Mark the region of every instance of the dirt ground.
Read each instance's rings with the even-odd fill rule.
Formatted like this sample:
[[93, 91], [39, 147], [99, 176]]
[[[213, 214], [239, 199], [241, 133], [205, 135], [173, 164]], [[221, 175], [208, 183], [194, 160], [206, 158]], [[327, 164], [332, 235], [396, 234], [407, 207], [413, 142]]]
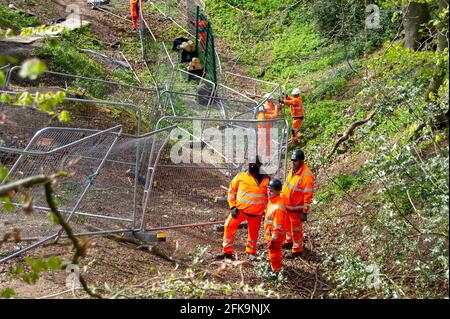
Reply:
[[[238, 230], [235, 249], [239, 260], [235, 262], [223, 262], [214, 260], [214, 255], [221, 251], [223, 233], [210, 226], [187, 228], [165, 231], [168, 240], [154, 245], [178, 262], [179, 266], [133, 244], [121, 242], [107, 237], [93, 237], [86, 257], [82, 259], [81, 273], [88, 283], [102, 291], [105, 296], [111, 297], [118, 290], [135, 285], [156, 277], [160, 280], [171, 274], [175, 277], [185, 277], [187, 269], [201, 269], [211, 281], [220, 284], [231, 284], [238, 287], [243, 283], [253, 286], [263, 283], [266, 289], [271, 289], [282, 298], [312, 298], [324, 296], [331, 287], [321, 275], [321, 259], [316, 253], [316, 242], [308, 236], [308, 225], [305, 224], [305, 249], [303, 258], [292, 261], [283, 260], [286, 282], [282, 284], [269, 284], [258, 276], [256, 266], [264, 262], [251, 263], [246, 260], [245, 251], [246, 229]], [[18, 7], [37, 14], [40, 23], [48, 23], [54, 19], [67, 16], [65, 9], [67, 4], [74, 3], [80, 6], [83, 18], [92, 22], [92, 31], [107, 42], [113, 42], [127, 35], [131, 27], [131, 22], [115, 19], [99, 11], [91, 9], [84, 0], [45, 0], [39, 1], [17, 0], [12, 2]], [[88, 298], [83, 291], [67, 292], [66, 281], [68, 274], [65, 270], [43, 272], [41, 277], [35, 285], [29, 285], [11, 274], [11, 269], [24, 261], [24, 255], [0, 265], [0, 290], [9, 287], [15, 290], [19, 298]], [[186, 206], [189, 198], [200, 196], [207, 199], [206, 205], [214, 212], [215, 220], [220, 216], [227, 216], [222, 203], [213, 203], [213, 198], [227, 194], [219, 185], [196, 185], [192, 192], [183, 191], [184, 198], [181, 207], [171, 206], [168, 211], [168, 199], [160, 200], [153, 210], [155, 214], [172, 214], [176, 216], [189, 212]], [[49, 243], [29, 252], [25, 256], [46, 258], [57, 256], [68, 262], [72, 256], [71, 246], [67, 239], [62, 239], [56, 244]], [[261, 298], [262, 294], [248, 293], [238, 288], [228, 295], [211, 290], [206, 291], [205, 298]], [[96, 201], [84, 208], [94, 211], [99, 208], [104, 211], [114, 207], [116, 198], [94, 195]], [[32, 135], [23, 132], [4, 139], [18, 147], [23, 147], [26, 140], [30, 139]], [[260, 235], [258, 246], [259, 255], [265, 252], [261, 259], [267, 260], [267, 254], [265, 245]], [[107, 174], [115, 174], [115, 170], [105, 170], [99, 187], [107, 182], [108, 178]], [[129, 183], [125, 175], [116, 179], [117, 187]], [[195, 254], [198, 249], [205, 248], [203, 255], [196, 259]], [[154, 26], [162, 29], [167, 21], [157, 19], [161, 23]], [[165, 194], [167, 185], [160, 184], [160, 194]], [[213, 181], [215, 175], [204, 172], [205, 176]], [[171, 195], [177, 196], [177, 188], [173, 187]], [[167, 177], [171, 179], [177, 178], [172, 172]], [[7, 4], [11, 1], [0, 0], [0, 4]], [[70, 125], [77, 126], [77, 121], [73, 120]], [[197, 202], [196, 206], [201, 206], [203, 202]], [[230, 60], [229, 56], [224, 58], [225, 61]], [[123, 16], [127, 17], [128, 12], [124, 12]], [[127, 297], [125, 292], [121, 297]]]
[[[321, 295], [331, 287], [320, 275], [319, 263], [320, 259], [314, 254], [314, 243], [307, 238], [304, 257], [295, 261], [284, 261], [284, 271], [287, 282], [283, 285], [272, 285], [259, 277], [253, 264], [247, 261], [244, 251], [246, 246], [242, 239], [246, 237], [246, 229], [239, 230], [237, 236], [236, 252], [238, 257], [237, 262], [222, 262], [214, 259], [214, 255], [220, 251], [222, 233], [216, 231], [211, 226], [185, 229], [166, 231], [167, 241], [157, 244], [158, 248], [166, 254], [184, 265], [177, 267], [171, 262], [154, 255], [147, 251], [137, 249], [135, 245], [122, 243], [106, 238], [93, 238], [87, 255], [82, 261], [81, 273], [89, 284], [103, 291], [103, 295], [110, 296], [116, 291], [145, 281], [160, 273], [160, 279], [173, 274], [174, 278], [186, 276], [187, 268], [200, 269], [210, 276], [212, 281], [219, 284], [231, 284], [238, 287], [241, 282], [253, 286], [264, 283], [267, 288], [285, 298], [313, 298]], [[65, 291], [67, 274], [65, 270], [55, 271], [44, 271], [38, 282], [34, 285], [27, 284], [10, 274], [10, 270], [25, 258], [23, 256], [0, 265], [0, 288], [12, 287], [17, 293], [19, 298], [40, 298], [48, 296], [52, 298], [73, 298], [71, 291], [55, 297], [51, 295]], [[25, 256], [47, 258], [53, 256], [57, 256], [68, 262], [71, 257], [71, 245], [66, 239], [57, 244], [49, 244], [34, 250]], [[205, 298], [264, 298], [259, 294], [246, 292], [235, 289], [230, 295], [218, 295], [213, 291], [206, 291]], [[206, 251], [202, 256], [201, 261], [194, 266], [192, 256], [195, 252], [197, 247], [205, 247]], [[80, 298], [88, 297], [84, 292], [76, 292], [75, 297]], [[260, 254], [265, 250], [265, 245], [261, 242], [258, 247]], [[267, 252], [262, 258], [267, 260]]]

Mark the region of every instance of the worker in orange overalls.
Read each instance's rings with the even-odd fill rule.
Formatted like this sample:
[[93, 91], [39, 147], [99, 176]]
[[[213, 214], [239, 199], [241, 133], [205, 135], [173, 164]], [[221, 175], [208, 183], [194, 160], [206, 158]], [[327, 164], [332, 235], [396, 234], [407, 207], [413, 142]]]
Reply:
[[198, 22], [199, 30], [199, 40], [202, 48], [206, 48], [206, 43], [207, 31], [206, 33], [207, 22], [206, 20], [202, 20]]
[[295, 149], [292, 154], [291, 159], [293, 166], [288, 175], [282, 190], [282, 195], [287, 212], [286, 227], [287, 231], [285, 244], [283, 244], [283, 248], [292, 248], [292, 252], [286, 253], [285, 258], [290, 259], [301, 256], [303, 249], [303, 235], [302, 222], [306, 221], [310, 208], [314, 194], [314, 177], [312, 173], [305, 163], [305, 156], [303, 150]]
[[277, 111], [276, 115], [277, 114], [278, 116], [278, 111], [274, 103], [273, 102], [273, 97], [271, 93], [268, 93], [263, 96], [263, 99], [266, 99], [265, 104], [265, 108], [266, 112], [272, 113], [273, 112]]
[[303, 120], [304, 112], [302, 103], [302, 99], [300, 95], [300, 88], [294, 88], [292, 92], [292, 96], [293, 97], [289, 96], [282, 102], [286, 105], [290, 105], [290, 113], [293, 119], [292, 122], [292, 130], [291, 128], [292, 136], [292, 140], [294, 143], [298, 143], [298, 134], [299, 128]]
[[133, 24], [133, 31], [137, 30], [138, 26], [138, 22], [140, 13], [140, 0], [130, 0], [130, 5], [131, 17]]
[[280, 195], [282, 188], [282, 184], [280, 180], [276, 179], [272, 179], [268, 185], [268, 200], [269, 200], [266, 211], [264, 223], [264, 235], [269, 251], [269, 259], [272, 271], [274, 274], [278, 274], [281, 270], [282, 264], [282, 247], [286, 232], [286, 222], [287, 214], [284, 201]]
[[[273, 126], [272, 122], [264, 123], [259, 122], [258, 125], [258, 154], [265, 157], [270, 158], [271, 152], [271, 130]], [[264, 120], [269, 120], [278, 119], [279, 111], [274, 104], [270, 92], [262, 97], [266, 100], [264, 106], [260, 106], [258, 110], [257, 120], [261, 121]]]
[[[204, 52], [206, 49], [206, 45], [207, 31], [206, 33], [207, 21], [204, 19], [202, 19], [198, 21], [198, 28], [199, 42], [199, 46], [202, 52]], [[191, 23], [195, 26], [197, 26], [197, 22], [195, 21], [191, 21]]]
[[215, 256], [218, 259], [234, 259], [234, 238], [239, 225], [244, 221], [247, 221], [248, 227], [248, 236], [246, 248], [246, 252], [249, 260], [252, 261], [256, 259], [256, 247], [263, 214], [267, 204], [267, 186], [270, 180], [270, 176], [260, 173], [261, 163], [258, 156], [252, 156], [249, 161], [249, 167], [247, 172], [241, 172], [232, 179], [228, 192], [228, 202], [231, 212], [224, 224], [223, 252]]

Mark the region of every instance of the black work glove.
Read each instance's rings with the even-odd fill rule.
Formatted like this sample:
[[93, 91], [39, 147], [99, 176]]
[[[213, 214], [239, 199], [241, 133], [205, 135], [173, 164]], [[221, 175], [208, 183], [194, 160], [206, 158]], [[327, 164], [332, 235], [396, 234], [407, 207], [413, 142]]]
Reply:
[[236, 207], [232, 207], [234, 208], [231, 208], [231, 215], [233, 218], [237, 218], [239, 211]]
[[307, 221], [307, 214], [305, 213], [301, 213], [301, 221], [303, 222]]

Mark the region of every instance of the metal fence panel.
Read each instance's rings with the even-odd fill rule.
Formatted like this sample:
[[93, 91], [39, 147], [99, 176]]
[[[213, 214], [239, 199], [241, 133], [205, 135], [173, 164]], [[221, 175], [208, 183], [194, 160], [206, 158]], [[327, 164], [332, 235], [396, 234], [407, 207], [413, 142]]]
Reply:
[[[37, 132], [25, 149], [17, 160], [9, 171], [8, 180], [15, 180], [40, 174], [49, 175], [56, 173], [61, 169], [69, 169], [71, 173], [58, 179], [58, 185], [55, 189], [55, 195], [60, 211], [65, 214], [65, 218], [69, 222], [73, 216], [88, 216], [86, 215], [75, 214], [79, 208], [80, 204], [103, 166], [108, 155], [121, 133], [121, 127], [119, 126], [103, 131], [96, 131], [80, 129], [60, 128], [46, 128]], [[42, 241], [50, 239], [60, 227], [53, 225], [46, 214], [49, 210], [43, 193], [42, 186], [35, 186], [28, 193], [32, 198], [35, 212], [27, 214], [18, 209], [13, 212], [8, 212], [0, 207], [0, 218], [2, 222], [1, 233], [20, 231], [20, 236], [27, 238], [38, 238]], [[0, 259], [2, 262], [33, 247], [33, 245], [14, 247], [14, 241], [1, 247], [4, 258]], [[11, 201], [20, 207], [21, 199], [16, 196]], [[9, 151], [2, 148], [0, 152], [0, 157], [4, 153]]]
[[[190, 118], [168, 117], [160, 121], [160, 126], [164, 122], [177, 125], [177, 129], [172, 133], [170, 142], [166, 144], [160, 152], [162, 156], [158, 162], [153, 180], [154, 184], [150, 191], [145, 217], [144, 228], [150, 230], [204, 225], [214, 223], [222, 223], [228, 213], [226, 198], [229, 182], [236, 174], [246, 169], [249, 156], [258, 153], [258, 138], [261, 133], [261, 125], [267, 125], [267, 122], [251, 120], [231, 120], [204, 118]], [[284, 177], [285, 169], [287, 137], [286, 120], [276, 120], [271, 122], [274, 131], [271, 136], [272, 153], [262, 154], [263, 165], [262, 170], [274, 177]], [[240, 134], [245, 135], [242, 140]]]
[[[21, 67], [12, 67], [7, 85], [8, 90], [23, 90], [23, 87], [27, 87], [27, 92], [34, 93], [39, 92], [44, 93], [49, 92], [64, 91], [68, 97], [83, 100], [99, 100], [112, 105], [117, 102], [119, 107], [128, 104], [133, 104], [139, 114], [142, 118], [147, 124], [143, 131], [149, 131], [151, 127], [150, 122], [156, 122], [160, 115], [154, 112], [155, 107], [158, 103], [158, 98], [156, 88], [152, 87], [145, 87], [104, 80], [50, 71], [45, 72], [34, 80], [24, 80], [17, 75]], [[41, 83], [52, 83], [52, 85], [43, 87]]]

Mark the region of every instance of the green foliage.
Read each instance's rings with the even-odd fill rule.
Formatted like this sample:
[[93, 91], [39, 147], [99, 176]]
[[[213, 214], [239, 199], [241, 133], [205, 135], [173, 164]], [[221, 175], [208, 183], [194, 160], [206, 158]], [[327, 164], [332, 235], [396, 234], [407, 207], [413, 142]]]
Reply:
[[0, 182], [1, 184], [6, 177], [8, 173], [8, 169], [5, 167], [0, 163]]
[[47, 25], [43, 25], [36, 27], [32, 27], [22, 28], [20, 34], [22, 36], [30, 36], [41, 35], [55, 32], [61, 30], [61, 26], [59, 25], [45, 26]]
[[340, 96], [346, 86], [347, 82], [356, 74], [351, 68], [347, 67], [339, 68], [335, 67], [323, 77], [313, 82], [315, 88], [308, 94], [308, 100], [312, 102], [316, 102], [317, 100], [321, 100]]
[[[342, 169], [353, 173], [333, 174], [333, 178], [322, 183], [316, 193], [317, 213], [308, 234], [318, 240], [317, 252], [322, 259], [325, 278], [335, 286], [325, 296], [336, 297], [374, 297], [378, 298], [441, 297], [447, 292], [449, 280], [448, 255], [448, 235], [449, 149], [444, 143], [448, 135], [448, 124], [437, 125], [436, 119], [448, 112], [448, 68], [442, 68], [443, 84], [435, 93], [424, 95], [437, 65], [448, 65], [448, 52], [406, 51], [396, 37], [401, 21], [401, 2], [388, 0], [373, 2], [381, 7], [381, 28], [376, 30], [364, 29], [365, 3], [354, 0], [322, 0], [311, 2], [272, 0], [207, 0], [208, 15], [212, 17], [214, 32], [223, 40], [222, 49], [232, 52], [234, 59], [246, 67], [249, 75], [257, 77], [264, 67], [264, 79], [279, 82], [290, 89], [300, 84], [304, 93], [305, 117], [300, 132], [309, 161], [322, 164], [321, 169], [330, 170], [346, 164], [335, 162], [330, 166], [324, 155], [352, 122], [363, 119], [375, 107], [378, 111], [371, 120], [356, 130], [337, 152], [346, 152], [349, 157], [360, 151], [367, 160], [362, 166]], [[204, 297], [207, 291], [215, 291], [227, 296], [235, 290], [252, 292], [262, 296], [274, 296], [266, 287], [215, 283], [200, 266], [204, 266], [207, 247], [199, 246], [191, 256], [193, 264], [181, 278], [170, 275], [162, 277], [146, 292], [146, 297], [171, 298], [189, 297], [193, 298]], [[90, 59], [78, 52], [75, 48], [93, 45], [101, 49], [100, 40], [87, 40], [87, 30], [76, 33], [63, 33], [62, 40], [47, 40], [47, 45], [38, 52], [51, 60], [55, 70], [104, 78], [111, 75]], [[369, 265], [378, 266], [382, 275], [379, 287], [372, 289], [367, 285]], [[264, 253], [255, 264], [255, 271], [263, 277], [270, 272]], [[195, 115], [182, 99], [176, 99], [173, 106], [178, 114]], [[123, 50], [137, 59], [138, 38], [123, 44]], [[27, 265], [34, 270], [25, 279], [34, 283], [43, 264], [36, 262]], [[97, 97], [105, 96], [108, 90], [102, 86], [90, 88], [90, 93]], [[344, 94], [352, 79], [358, 83], [353, 95]], [[370, 53], [384, 44], [383, 49], [360, 60], [362, 52]], [[112, 76], [127, 81], [127, 75], [117, 70]], [[24, 104], [30, 101], [29, 94], [15, 99]], [[156, 53], [156, 47], [147, 47], [146, 52]], [[122, 112], [111, 112], [112, 117], [121, 117]], [[176, 33], [172, 27], [167, 33], [173, 38]], [[15, 269], [18, 275], [24, 273], [23, 267]], [[68, 119], [68, 115], [61, 113], [59, 119]], [[432, 4], [432, 14], [437, 9]], [[350, 198], [357, 195], [356, 202]]]
[[[22, 106], [36, 106], [38, 109], [51, 115], [56, 115], [56, 108], [66, 97], [65, 92], [59, 91], [54, 93], [48, 92], [44, 94], [37, 92], [34, 97], [28, 92], [17, 93], [14, 99], [7, 93], [3, 93], [0, 98], [1, 103], [12, 104]], [[40, 74], [44, 73], [47, 69], [46, 65], [40, 60], [36, 58], [32, 58], [23, 62], [19, 74], [23, 78], [28, 78], [35, 80]], [[59, 119], [63, 122], [69, 120], [68, 111], [62, 111], [59, 115]]]
[[13, 30], [11, 29], [7, 29], [4, 34], [4, 35], [6, 38], [10, 38], [14, 36]]
[[70, 121], [70, 117], [68, 112], [67, 111], [63, 111], [59, 114], [58, 118], [60, 122], [66, 122]]
[[0, 73], [0, 86], [3, 86], [5, 82], [6, 78], [5, 80], [5, 76], [3, 72], [1, 70]]
[[[11, 200], [10, 196], [4, 196], [0, 197], [0, 205], [6, 213], [7, 212], [11, 212], [13, 211], [15, 207], [14, 206], [11, 202]], [[0, 184], [3, 182], [8, 174], [8, 169], [2, 165], [1, 161], [0, 164]]]
[[[375, 1], [366, 4], [374, 4], [379, 6], [380, 21], [380, 28], [372, 29], [365, 27], [367, 16], [365, 3], [357, 0], [320, 0], [314, 2], [312, 6], [313, 14], [313, 18], [323, 36], [343, 43], [350, 44], [360, 50], [365, 47], [369, 52], [378, 47], [383, 43], [386, 38], [391, 38], [395, 36], [401, 23], [401, 19], [396, 19], [401, 9], [401, 5], [397, 3], [393, 3], [388, 6], [384, 5], [383, 1]], [[365, 39], [367, 35], [367, 44]]]
[[[70, 30], [64, 29], [61, 35], [61, 39], [65, 42], [71, 42], [75, 47], [80, 48], [88, 48], [94, 50], [100, 50], [105, 49], [105, 45], [101, 38], [91, 32], [92, 26], [90, 25], [85, 25], [80, 28], [74, 30]], [[53, 44], [56, 46], [59, 43], [57, 42]]]
[[203, 246], [204, 245], [200, 245], [196, 247], [196, 251], [195, 252], [190, 254], [190, 256], [192, 260], [192, 265], [195, 265], [203, 262], [204, 260], [204, 255], [207, 250], [211, 248], [210, 247], [209, 245]]
[[37, 25], [37, 21], [36, 17], [29, 16], [25, 14], [11, 10], [7, 8], [0, 4], [0, 28], [4, 27], [8, 28], [21, 29], [19, 28], [29, 27]]
[[[50, 61], [50, 68], [55, 71], [59, 72], [91, 77], [96, 78], [107, 78], [107, 71], [99, 64], [87, 56], [81, 53], [68, 42], [60, 42], [60, 45], [54, 46], [47, 45], [36, 50], [35, 54], [41, 58], [46, 59]], [[93, 83], [80, 79], [69, 83], [75, 88], [79, 85], [87, 88], [87, 93], [96, 97], [97, 98], [104, 98], [108, 91], [108, 85], [101, 83]]]
[[35, 80], [40, 74], [44, 73], [47, 69], [45, 63], [38, 59], [34, 58], [27, 60], [23, 62], [19, 73], [19, 76], [23, 78], [28, 78], [32, 80]]
[[[208, 12], [211, 16], [215, 33], [228, 40], [224, 45], [230, 47], [241, 64], [248, 65], [249, 75], [255, 76], [260, 72], [259, 67], [264, 64], [266, 74], [265, 78], [273, 80], [283, 80], [287, 77], [297, 77], [308, 72], [303, 70], [303, 62], [310, 60], [311, 55], [316, 53], [319, 45], [323, 43], [317, 32], [315, 27], [307, 18], [310, 14], [307, 6], [297, 4], [288, 10], [289, 6], [295, 3], [295, 1], [249, 1], [239, 2], [238, 7], [243, 7], [245, 11], [232, 9], [225, 1], [206, 1]], [[259, 60], [261, 65], [254, 64]], [[315, 66], [306, 66], [312, 69]], [[259, 59], [255, 60], [256, 55]]]
[[10, 213], [14, 211], [15, 209], [15, 207], [13, 203], [11, 203], [11, 198], [8, 196], [3, 196], [5, 197], [0, 197], [0, 203], [2, 207], [5, 212]]
[[[134, 84], [136, 82], [132, 75], [120, 70], [111, 71], [104, 67], [90, 56], [79, 51], [78, 48], [87, 48], [95, 50], [100, 50], [104, 49], [104, 44], [99, 38], [91, 34], [90, 26], [86, 26], [78, 30], [70, 31], [64, 31], [60, 39], [49, 38], [45, 39], [45, 46], [36, 49], [34, 53], [39, 57], [48, 61], [49, 68], [54, 71], [76, 75], [122, 82]], [[110, 93], [110, 86], [107, 84], [80, 79], [67, 79], [67, 84], [75, 90], [81, 87], [86, 89], [86, 93], [94, 98], [105, 99]], [[135, 54], [136, 45], [140, 43], [138, 41], [132, 48]], [[126, 50], [126, 44], [124, 44], [122, 50]]]
[[59, 41], [58, 45], [51, 44], [53, 46], [47, 45], [36, 49], [35, 53], [38, 57], [50, 60], [51, 69], [55, 71], [68, 73], [77, 75], [81, 75], [93, 77], [101, 77], [105, 74], [105, 70], [96, 62], [78, 51], [71, 43], [64, 41]]
[[356, 172], [352, 174], [343, 174], [333, 179], [328, 181], [327, 184], [320, 188], [315, 195], [315, 200], [320, 204], [328, 204], [333, 201], [340, 200], [346, 194], [356, 190], [366, 185], [367, 181], [366, 177], [365, 172]]
[[6, 288], [2, 290], [0, 290], [0, 298], [3, 299], [8, 299], [17, 295], [17, 293], [11, 288]]
[[12, 269], [11, 273], [16, 276], [20, 276], [22, 280], [28, 284], [35, 284], [38, 280], [42, 271], [47, 270], [56, 270], [61, 269], [62, 265], [62, 260], [57, 257], [51, 257], [46, 260], [39, 258], [34, 259], [29, 257], [25, 257], [25, 262], [27, 270], [21, 265], [19, 265]]
[[278, 286], [282, 285], [286, 283], [286, 278], [284, 274], [283, 270], [277, 274], [276, 280], [267, 281], [270, 277], [276, 275], [272, 271], [266, 252], [263, 251], [262, 253], [258, 255], [255, 262], [253, 262], [254, 267], [254, 271], [263, 282], [267, 282], [271, 286]]
[[[56, 115], [56, 107], [66, 98], [65, 92], [59, 91], [54, 93], [50, 92], [44, 93], [37, 92], [34, 97], [28, 92], [17, 93], [13, 100], [9, 94], [6, 93], [1, 95], [1, 101], [4, 103], [11, 103], [15, 105], [24, 106], [35, 106], [41, 111], [48, 113], [50, 115]], [[67, 111], [62, 111], [59, 117], [61, 121], [67, 120], [69, 119]]]
[[301, 126], [303, 137], [307, 142], [305, 149], [313, 161], [321, 162], [325, 160], [324, 155], [326, 151], [334, 142], [338, 133], [342, 132], [354, 121], [363, 117], [365, 112], [358, 104], [353, 105], [346, 101], [339, 102], [332, 100], [324, 100], [313, 103], [306, 100], [304, 104], [305, 108], [305, 119]]
[[[6, 55], [0, 54], [0, 67], [2, 67], [8, 64], [12, 64], [10, 65], [17, 63], [17, 59], [13, 57]], [[4, 72], [0, 71], [0, 74]]]
[[2, 93], [2, 95], [0, 97], [1, 102], [8, 104], [10, 104], [12, 100], [11, 96], [7, 93]]
[[438, 52], [435, 53], [427, 51], [413, 52], [403, 47], [401, 43], [390, 43], [389, 41], [385, 43], [385, 49], [374, 56], [373, 58], [369, 60], [367, 65], [370, 71], [374, 73], [377, 78], [386, 80], [390, 84], [397, 84], [399, 79], [404, 79], [404, 82], [409, 82], [418, 85], [427, 83], [432, 74], [432, 67], [442, 54]]
[[[329, 296], [340, 297], [368, 296], [392, 298], [415, 296], [426, 297], [442, 296], [443, 289], [448, 283], [448, 208], [444, 200], [448, 192], [448, 149], [439, 143], [445, 141], [448, 131], [436, 131], [436, 119], [448, 112], [448, 68], [442, 69], [444, 80], [436, 94], [425, 95], [435, 65], [448, 65], [448, 52], [414, 52], [404, 49], [401, 43], [386, 43], [383, 49], [364, 60], [356, 61], [363, 51], [369, 52], [380, 47], [388, 39], [394, 39], [401, 22], [401, 11], [397, 3], [379, 3], [381, 10], [381, 30], [367, 30], [367, 43], [364, 38], [364, 8], [361, 2], [345, 1], [338, 4], [346, 6], [345, 14], [336, 16], [334, 8], [328, 8], [336, 1], [316, 1], [313, 5], [314, 12], [332, 16], [332, 20], [318, 14], [312, 15], [300, 5], [286, 16], [282, 13], [276, 17], [284, 27], [278, 29], [278, 23], [273, 23], [263, 32], [268, 22], [263, 16], [277, 15], [283, 5], [276, 1], [269, 1], [266, 12], [259, 1], [237, 1], [207, 1], [217, 33], [225, 36], [230, 43], [225, 44], [248, 69], [250, 76], [257, 76], [262, 69], [254, 63], [256, 55], [264, 62], [265, 80], [283, 82], [287, 78], [294, 82], [311, 83], [312, 89], [304, 94], [305, 118], [301, 128], [301, 138], [306, 142], [304, 147], [311, 162], [327, 164], [323, 156], [351, 123], [365, 118], [367, 113], [377, 107], [378, 111], [371, 121], [356, 129], [354, 133], [342, 146], [350, 156], [355, 152], [365, 152], [369, 160], [353, 174], [343, 174], [327, 181], [317, 192], [314, 199], [331, 210], [318, 212], [315, 234], [323, 246], [319, 250], [323, 257], [327, 278], [337, 285]], [[381, 272], [381, 283], [377, 289], [371, 290], [367, 285], [368, 265], [378, 265]], [[442, 150], [442, 154], [434, 152], [423, 162], [415, 155], [418, 151], [429, 153], [431, 149]], [[344, 219], [336, 208], [341, 206], [348, 209], [344, 212], [353, 217]], [[355, 78], [357, 85], [350, 94], [343, 94]], [[332, 236], [322, 232], [331, 228], [343, 230]], [[362, 206], [352, 202], [346, 194], [355, 195]], [[339, 34], [339, 28], [328, 34], [329, 28], [342, 27], [346, 31]], [[289, 15], [296, 13], [299, 19], [289, 20]], [[365, 187], [369, 189], [366, 194], [361, 195]], [[424, 129], [418, 130], [419, 124], [424, 124]], [[338, 19], [347, 19], [341, 24]]]

